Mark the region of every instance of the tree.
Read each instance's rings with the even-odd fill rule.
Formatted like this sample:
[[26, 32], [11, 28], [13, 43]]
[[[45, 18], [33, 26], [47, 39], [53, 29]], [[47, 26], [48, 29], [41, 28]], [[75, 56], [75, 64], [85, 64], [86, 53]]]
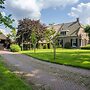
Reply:
[[52, 38], [55, 33], [55, 30], [52, 28], [48, 28], [45, 33], [45, 39], [47, 42], [51, 42], [51, 36]]
[[16, 29], [12, 29], [8, 35], [7, 35], [9, 38], [10, 39], [14, 42], [16, 41], [16, 33], [17, 35]]
[[52, 45], [53, 47], [52, 42], [51, 38], [54, 36], [55, 32], [54, 28], [47, 28], [46, 32], [45, 33], [45, 39], [47, 43], [49, 43], [50, 48]]
[[51, 43], [53, 47], [54, 59], [55, 62], [56, 58], [56, 42], [57, 44], [59, 34], [55, 32], [54, 28], [53, 27], [46, 30], [46, 41], [50, 43], [50, 45]]
[[52, 39], [52, 43], [54, 52], [54, 62], [56, 59], [56, 50], [58, 39], [59, 34], [58, 33], [54, 35]]
[[84, 29], [87, 34], [88, 32], [89, 40], [89, 44], [90, 42], [90, 25], [86, 25]]
[[[11, 19], [11, 14], [7, 16], [6, 15], [4, 16], [0, 10], [0, 25], [5, 25], [5, 27], [14, 28], [12, 25], [12, 24], [14, 21], [14, 19]], [[0, 9], [2, 9], [2, 10], [6, 8], [4, 6], [5, 0], [0, 0]]]
[[30, 38], [34, 49], [34, 54], [35, 52], [37, 40], [35, 32], [35, 30], [32, 30], [32, 33]]
[[[17, 36], [19, 36], [21, 37], [17, 39], [17, 41], [20, 45], [22, 42], [21, 43], [22, 39], [23, 38], [23, 42], [28, 42], [26, 43], [30, 42], [31, 44], [32, 41], [30, 37], [31, 37], [34, 36], [32, 34], [34, 33], [35, 34], [36, 42], [37, 44], [39, 40], [43, 40], [41, 39], [45, 37], [46, 26], [45, 25], [40, 23], [40, 20], [33, 20], [26, 18], [22, 20], [19, 20], [18, 27]], [[22, 38], [22, 34], [23, 36]], [[32, 35], [32, 36], [31, 36], [31, 35]]]

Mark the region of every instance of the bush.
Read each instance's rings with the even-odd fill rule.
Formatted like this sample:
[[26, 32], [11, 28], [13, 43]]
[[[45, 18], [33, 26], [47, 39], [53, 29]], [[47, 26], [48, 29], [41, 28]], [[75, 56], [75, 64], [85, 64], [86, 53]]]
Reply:
[[47, 44], [43, 44], [43, 49], [47, 49]]
[[82, 47], [80, 48], [83, 49], [90, 50], [90, 44]]
[[43, 45], [41, 44], [39, 44], [39, 49], [43, 49]]
[[70, 49], [71, 47], [71, 43], [70, 42], [66, 42], [64, 48]]
[[21, 51], [21, 49], [19, 45], [13, 44], [11, 45], [10, 46], [10, 50], [13, 52], [17, 52]]

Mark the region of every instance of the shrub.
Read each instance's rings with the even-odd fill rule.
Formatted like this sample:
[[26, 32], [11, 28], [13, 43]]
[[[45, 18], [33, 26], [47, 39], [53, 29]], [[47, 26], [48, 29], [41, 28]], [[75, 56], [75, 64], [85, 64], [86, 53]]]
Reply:
[[90, 44], [82, 47], [80, 48], [83, 49], [90, 50]]
[[70, 49], [71, 47], [71, 46], [70, 42], [66, 42], [64, 48]]
[[47, 49], [47, 44], [43, 44], [43, 49]]
[[39, 44], [39, 49], [43, 49], [43, 45], [41, 44]]
[[12, 44], [11, 46], [10, 44], [10, 50], [13, 52], [17, 52], [21, 51], [21, 50], [20, 46], [16, 44]]

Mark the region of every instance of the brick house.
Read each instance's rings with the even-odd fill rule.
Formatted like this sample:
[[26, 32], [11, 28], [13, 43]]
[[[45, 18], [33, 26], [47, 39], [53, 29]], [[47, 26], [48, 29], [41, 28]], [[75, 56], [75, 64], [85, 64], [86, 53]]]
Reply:
[[66, 23], [54, 25], [51, 25], [47, 28], [52, 28], [57, 32], [55, 33], [60, 33], [59, 39], [58, 43], [59, 42], [60, 45], [61, 43], [62, 47], [65, 47], [65, 45], [68, 41], [70, 43], [72, 48], [78, 48], [82, 46], [84, 46], [88, 44], [89, 40], [88, 34], [84, 31], [84, 27], [80, 24], [79, 19], [78, 17], [77, 20], [73, 22]]

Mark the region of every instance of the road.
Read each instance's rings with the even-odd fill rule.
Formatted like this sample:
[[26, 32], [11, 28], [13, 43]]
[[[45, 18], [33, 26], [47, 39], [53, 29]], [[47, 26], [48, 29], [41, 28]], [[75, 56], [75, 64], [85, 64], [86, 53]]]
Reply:
[[54, 64], [46, 62], [40, 61], [31, 57], [24, 55], [16, 53], [14, 53], [7, 51], [0, 51], [0, 55], [4, 58], [4, 62], [5, 62], [9, 65], [13, 65], [11, 66], [15, 68], [15, 70], [13, 70], [14, 73], [18, 73], [24, 75], [22, 76], [28, 80], [28, 82], [35, 84], [33, 85], [40, 88], [37, 88], [37, 90], [90, 90], [90, 70], [88, 70], [77, 68], [72, 67], [68, 66]]

